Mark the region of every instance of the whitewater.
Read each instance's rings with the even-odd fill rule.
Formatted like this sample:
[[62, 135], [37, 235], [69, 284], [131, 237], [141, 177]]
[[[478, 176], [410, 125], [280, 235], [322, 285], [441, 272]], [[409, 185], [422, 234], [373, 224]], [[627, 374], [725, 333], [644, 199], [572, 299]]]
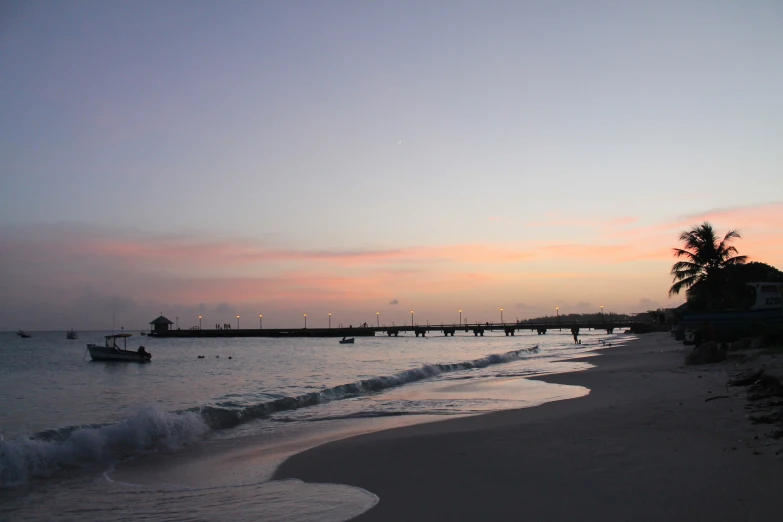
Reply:
[[[297, 481], [269, 482], [275, 467], [288, 455], [327, 441], [364, 432], [464, 415], [524, 407], [585, 395], [587, 389], [546, 384], [525, 377], [589, 368], [590, 350], [599, 346], [599, 340], [619, 343], [623, 336], [583, 331], [583, 345], [574, 345], [569, 331], [555, 331], [543, 336], [521, 332], [507, 337], [500, 332], [479, 338], [466, 334], [449, 337], [358, 338], [355, 345], [339, 345], [335, 339], [268, 338], [206, 339], [167, 339], [131, 338], [153, 352], [152, 364], [94, 363], [84, 354], [86, 342], [101, 342], [106, 332], [82, 332], [80, 341], [65, 340], [64, 332], [34, 332], [30, 340], [0, 332], [0, 519], [46, 520], [55, 514], [60, 518], [105, 519], [110, 505], [113, 519], [209, 518], [210, 506], [222, 503], [221, 517], [237, 509], [236, 518], [274, 520], [345, 520], [372, 507], [378, 500], [372, 493], [347, 486], [306, 484]], [[141, 493], [147, 500], [142, 510], [134, 500]]]

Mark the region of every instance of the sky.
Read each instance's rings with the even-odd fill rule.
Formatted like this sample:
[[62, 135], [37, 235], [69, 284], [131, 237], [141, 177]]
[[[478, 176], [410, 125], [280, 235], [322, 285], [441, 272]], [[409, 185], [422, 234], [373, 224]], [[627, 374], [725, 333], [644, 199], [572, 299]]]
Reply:
[[31, 1], [0, 5], [0, 330], [108, 329], [115, 322], [136, 330], [162, 313], [184, 328], [240, 321], [239, 327], [277, 327], [316, 326], [363, 323], [397, 324], [431, 322], [478, 321], [510, 320], [559, 313], [636, 312], [681, 304], [683, 296], [668, 298], [672, 252], [682, 231], [707, 220], [721, 232], [740, 229], [739, 252], [783, 269], [783, 21], [783, 4], [777, 1], [378, 1], [281, 2], [243, 1]]

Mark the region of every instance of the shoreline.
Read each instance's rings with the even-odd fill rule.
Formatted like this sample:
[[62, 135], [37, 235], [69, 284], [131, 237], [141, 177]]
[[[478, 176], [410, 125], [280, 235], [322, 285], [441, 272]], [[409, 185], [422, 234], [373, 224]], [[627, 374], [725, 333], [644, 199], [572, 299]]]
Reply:
[[[592, 391], [584, 397], [546, 403], [542, 405], [380, 431], [331, 442], [289, 457], [276, 469], [272, 480], [295, 478], [312, 483], [338, 483], [362, 488], [378, 496], [381, 502], [355, 520], [459, 520], [527, 518], [538, 520], [674, 520], [697, 519], [726, 520], [759, 520], [779, 517], [778, 486], [783, 480], [783, 465], [764, 445], [764, 426], [752, 425], [745, 417], [745, 388], [725, 388], [730, 363], [684, 367], [685, 348], [665, 334], [647, 334], [622, 346], [596, 349], [589, 362], [596, 366], [586, 371], [530, 377], [554, 384], [585, 386]], [[706, 400], [724, 394], [724, 400]]]

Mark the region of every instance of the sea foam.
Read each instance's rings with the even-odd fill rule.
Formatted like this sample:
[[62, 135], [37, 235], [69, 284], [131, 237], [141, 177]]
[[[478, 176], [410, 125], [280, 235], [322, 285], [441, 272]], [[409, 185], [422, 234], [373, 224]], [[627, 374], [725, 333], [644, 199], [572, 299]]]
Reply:
[[62, 469], [76, 468], [91, 464], [103, 464], [148, 451], [176, 448], [199, 439], [208, 431], [208, 427], [199, 415], [189, 412], [173, 413], [161, 412], [150, 406], [141, 408], [134, 416], [114, 424], [97, 427], [87, 427], [74, 430], [62, 441], [27, 438], [0, 441], [0, 487], [24, 484], [32, 478], [47, 477]]

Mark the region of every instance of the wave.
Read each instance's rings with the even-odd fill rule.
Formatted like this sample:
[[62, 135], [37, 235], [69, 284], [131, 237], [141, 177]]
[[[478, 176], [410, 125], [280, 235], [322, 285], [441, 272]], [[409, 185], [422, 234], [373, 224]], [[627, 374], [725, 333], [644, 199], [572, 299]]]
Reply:
[[161, 412], [149, 406], [140, 409], [136, 415], [117, 423], [98, 427], [86, 427], [74, 430], [64, 441], [24, 438], [9, 440], [0, 440], [0, 487], [25, 484], [32, 478], [47, 477], [62, 469], [83, 467], [92, 464], [104, 464], [149, 451], [177, 448], [201, 438], [210, 429], [199, 415], [188, 412], [173, 413]]
[[250, 420], [269, 416], [277, 412], [297, 409], [335, 400], [350, 398], [404, 385], [450, 372], [480, 368], [512, 361], [529, 354], [538, 352], [537, 346], [512, 351], [501, 354], [494, 354], [474, 360], [455, 363], [429, 364], [392, 375], [374, 377], [292, 397], [286, 397], [241, 408], [222, 408], [218, 406], [205, 406], [188, 410], [200, 414], [212, 429], [224, 429]]
[[209, 405], [178, 412], [161, 412], [150, 406], [143, 407], [132, 417], [114, 424], [73, 427], [43, 432], [32, 438], [4, 440], [0, 437], [0, 487], [24, 484], [32, 478], [48, 477], [60, 470], [108, 463], [150, 451], [173, 449], [201, 439], [211, 430], [225, 429], [250, 420], [267, 417], [277, 412], [297, 409], [335, 400], [345, 399], [404, 385], [450, 372], [474, 369], [509, 362], [538, 351], [536, 346], [457, 363], [429, 364], [387, 376], [379, 376], [292, 397], [287, 397], [239, 408], [225, 408]]

